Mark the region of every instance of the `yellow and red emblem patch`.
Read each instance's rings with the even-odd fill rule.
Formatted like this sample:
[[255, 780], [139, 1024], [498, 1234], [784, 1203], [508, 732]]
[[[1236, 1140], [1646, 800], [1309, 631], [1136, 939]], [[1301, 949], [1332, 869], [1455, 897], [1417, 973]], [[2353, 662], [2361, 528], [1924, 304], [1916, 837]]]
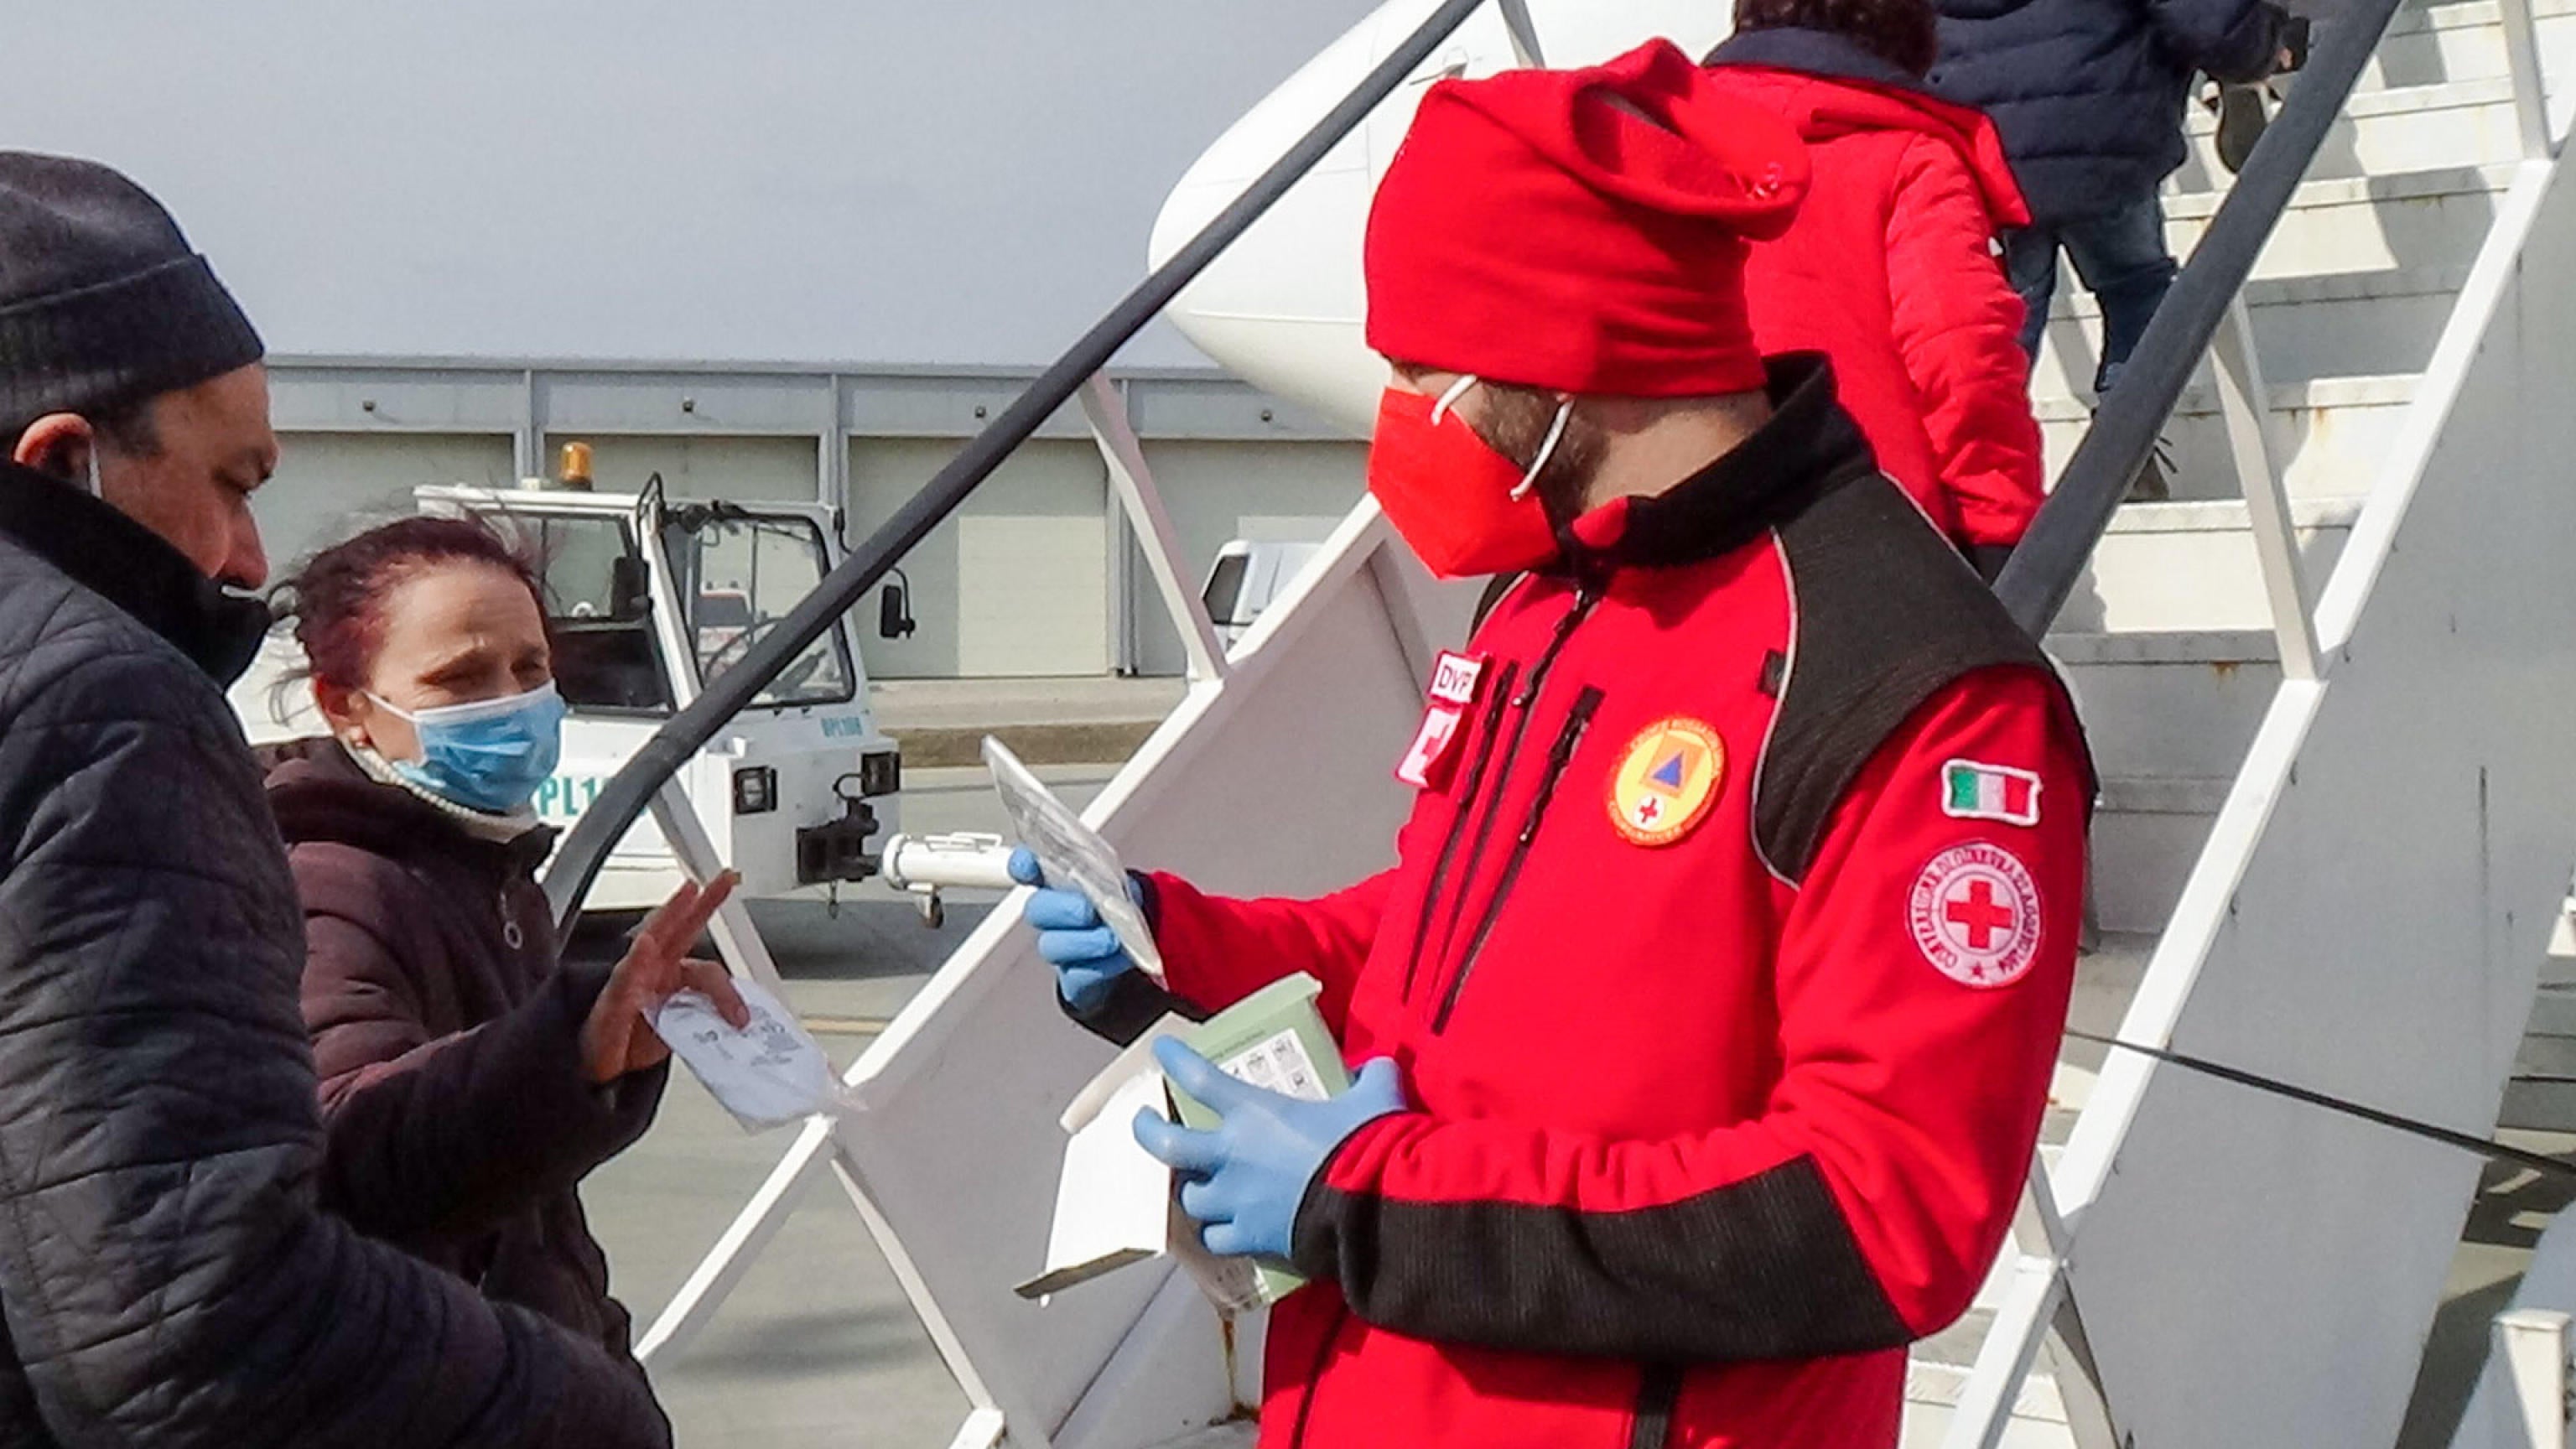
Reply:
[[1607, 804], [1614, 826], [1630, 842], [1651, 847], [1671, 844], [1698, 828], [1716, 802], [1725, 774], [1725, 746], [1713, 728], [1695, 719], [1673, 716], [1646, 727], [1629, 745], [1612, 776]]

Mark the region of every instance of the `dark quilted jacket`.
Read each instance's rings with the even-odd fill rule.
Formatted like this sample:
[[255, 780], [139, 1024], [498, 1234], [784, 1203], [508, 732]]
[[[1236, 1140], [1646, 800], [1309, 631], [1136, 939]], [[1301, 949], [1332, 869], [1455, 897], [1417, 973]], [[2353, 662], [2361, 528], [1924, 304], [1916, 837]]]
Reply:
[[296, 1005], [304, 942], [296, 899], [257, 773], [213, 676], [247, 659], [215, 593], [180, 555], [120, 515], [41, 475], [0, 465], [0, 1009], [0, 1446], [361, 1446], [365, 1449], [465, 1446], [664, 1446], [670, 1432], [640, 1380], [601, 1351], [530, 1312], [491, 1304], [462, 1283], [352, 1230], [316, 1204], [321, 1141], [314, 1072]]
[[1940, 0], [1940, 55], [1929, 80], [1942, 97], [1990, 113], [2037, 225], [2054, 226], [2115, 211], [2148, 194], [2184, 161], [2183, 109], [2194, 70], [2226, 80], [2253, 80], [2267, 74], [2278, 49], [2283, 12], [2261, 0]]
[[605, 965], [559, 966], [550, 909], [534, 876], [555, 834], [540, 827], [507, 844], [475, 839], [450, 815], [409, 792], [371, 780], [336, 742], [324, 738], [280, 748], [267, 786], [303, 909], [307, 947], [302, 1004], [320, 1081], [327, 1141], [321, 1193], [325, 1208], [480, 1287], [487, 1297], [536, 1309], [628, 1359], [630, 1316], [608, 1293], [608, 1265], [586, 1222], [574, 1185], [649, 1127], [668, 1073], [668, 1063], [597, 1089], [583, 1075], [578, 1035], [608, 976]]

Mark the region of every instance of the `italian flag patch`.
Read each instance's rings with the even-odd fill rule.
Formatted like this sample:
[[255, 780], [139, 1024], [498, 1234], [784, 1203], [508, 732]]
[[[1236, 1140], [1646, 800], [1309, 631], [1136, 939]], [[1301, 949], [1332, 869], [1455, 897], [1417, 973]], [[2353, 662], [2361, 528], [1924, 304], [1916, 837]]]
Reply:
[[2039, 818], [2040, 777], [2035, 772], [1965, 760], [1950, 760], [1943, 768], [1943, 812], [1952, 818], [1990, 820], [2021, 826], [2035, 825]]

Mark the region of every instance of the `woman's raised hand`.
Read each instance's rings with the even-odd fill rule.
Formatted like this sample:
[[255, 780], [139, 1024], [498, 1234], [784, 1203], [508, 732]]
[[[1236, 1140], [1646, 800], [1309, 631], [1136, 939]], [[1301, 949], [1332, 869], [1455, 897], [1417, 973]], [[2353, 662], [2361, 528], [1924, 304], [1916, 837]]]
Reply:
[[694, 990], [710, 998], [723, 1018], [738, 1029], [749, 1026], [750, 1015], [723, 965], [685, 955], [738, 884], [739, 875], [729, 869], [705, 887], [686, 881], [640, 928], [584, 1023], [581, 1034], [583, 1065], [589, 1081], [604, 1084], [667, 1060], [669, 1048], [652, 1029], [646, 1014], [679, 990]]

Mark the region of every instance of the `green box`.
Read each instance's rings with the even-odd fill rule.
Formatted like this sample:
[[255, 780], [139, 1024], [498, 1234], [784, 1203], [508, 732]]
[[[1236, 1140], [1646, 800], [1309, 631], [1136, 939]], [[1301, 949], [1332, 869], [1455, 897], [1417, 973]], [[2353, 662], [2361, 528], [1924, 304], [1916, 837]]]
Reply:
[[[1313, 977], [1300, 972], [1273, 983], [1207, 1021], [1191, 1027], [1180, 1039], [1230, 1075], [1255, 1085], [1310, 1100], [1328, 1100], [1345, 1092], [1351, 1083], [1338, 1046], [1315, 1005], [1322, 987]], [[1264, 1260], [1254, 1263], [1261, 1301], [1274, 1304], [1307, 1281], [1284, 1266]], [[1168, 1089], [1182, 1125], [1205, 1131], [1218, 1125], [1217, 1113], [1175, 1087]]]

